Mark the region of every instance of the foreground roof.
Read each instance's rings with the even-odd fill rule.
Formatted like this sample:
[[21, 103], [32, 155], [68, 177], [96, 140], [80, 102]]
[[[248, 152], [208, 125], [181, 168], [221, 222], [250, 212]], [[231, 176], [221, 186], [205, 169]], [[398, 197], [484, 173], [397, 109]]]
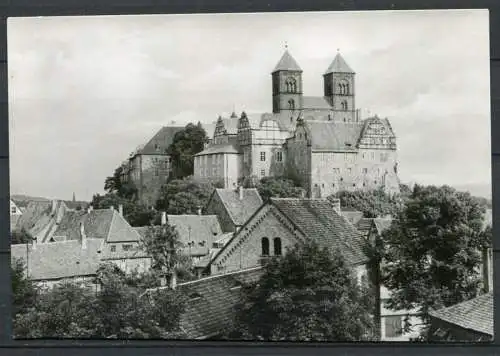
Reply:
[[429, 315], [434, 318], [442, 320], [446, 322], [460, 327], [464, 329], [471, 330], [493, 336], [493, 294], [490, 292], [470, 300], [445, 308], [429, 312]]
[[259, 194], [257, 189], [253, 188], [243, 189], [243, 199], [240, 200], [240, 198], [238, 189], [215, 189], [214, 193], [218, 196], [226, 209], [234, 225], [241, 226], [253, 215], [263, 203], [263, 201]]
[[36, 244], [34, 249], [32, 245], [22, 244], [11, 245], [11, 260], [21, 259], [27, 267], [31, 279], [38, 281], [94, 275], [100, 264], [100, 252], [104, 241], [100, 239], [87, 239], [86, 248], [82, 248], [81, 241], [68, 241]]
[[[217, 335], [223, 332], [233, 324], [234, 308], [240, 300], [240, 291], [242, 285], [255, 282], [260, 278], [263, 272], [262, 267], [258, 267], [227, 274], [208, 277], [190, 282], [178, 284], [177, 288], [184, 296], [186, 300], [186, 307], [185, 311], [181, 317], [181, 327], [189, 339], [202, 339]], [[148, 292], [154, 292], [154, 289]]]
[[365, 263], [369, 260], [364, 251], [366, 243], [360, 232], [342, 216], [334, 210], [333, 205], [326, 199], [279, 198], [271, 198], [271, 203], [293, 223], [301, 232], [305, 236], [314, 240], [324, 247], [338, 249], [349, 264], [354, 265]]

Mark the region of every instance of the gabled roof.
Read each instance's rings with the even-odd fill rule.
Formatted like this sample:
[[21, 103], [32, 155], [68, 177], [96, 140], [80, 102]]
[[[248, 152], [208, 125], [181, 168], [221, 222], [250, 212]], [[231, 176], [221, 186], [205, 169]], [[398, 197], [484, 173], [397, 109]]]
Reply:
[[471, 330], [493, 336], [493, 324], [494, 320], [493, 309], [493, 294], [490, 292], [470, 300], [445, 308], [434, 311], [430, 311], [429, 314], [432, 317], [460, 327], [464, 329]]
[[82, 248], [81, 241], [69, 241], [37, 244], [34, 250], [32, 245], [20, 244], [11, 245], [11, 258], [13, 262], [16, 259], [21, 259], [27, 265], [29, 277], [36, 281], [50, 280], [83, 276], [94, 275], [99, 267], [100, 261], [100, 254], [99, 252], [104, 241], [100, 239], [87, 239], [86, 248]]
[[314, 121], [310, 120], [304, 120], [303, 124], [308, 132], [312, 151], [332, 151], [343, 152], [356, 151], [363, 124], [358, 122], [352, 123], [347, 123], [331, 121], [326, 121], [318, 120]]
[[333, 205], [326, 199], [277, 198], [271, 198], [271, 203], [295, 225], [301, 232], [306, 237], [314, 240], [321, 245], [328, 248], [334, 248], [339, 250], [349, 264], [354, 265], [365, 263], [369, 260], [364, 251], [366, 243], [362, 236], [353, 225], [352, 225], [343, 217], [335, 211]]
[[[178, 284], [177, 290], [182, 293], [186, 302], [186, 307], [184, 312], [181, 316], [181, 327], [189, 339], [204, 339], [222, 333], [232, 326], [234, 321], [234, 308], [241, 299], [240, 291], [242, 285], [250, 284], [258, 281], [263, 273], [262, 267], [257, 267], [236, 272], [213, 276], [189, 282]], [[151, 294], [155, 289], [147, 291]], [[155, 290], [161, 290], [160, 287]]]
[[363, 218], [363, 213], [359, 211], [353, 210], [346, 210], [342, 209], [341, 214], [343, 216], [352, 224], [355, 226], [357, 225], [359, 221]]
[[[234, 225], [239, 226], [243, 225], [263, 203], [263, 201], [259, 194], [257, 189], [253, 188], [249, 188], [247, 189], [243, 189], [243, 199], [240, 200], [238, 189], [215, 189], [213, 194], [218, 196], [224, 206]], [[213, 195], [210, 199], [214, 199]]]
[[93, 210], [89, 212], [83, 210], [81, 211], [71, 211], [65, 214], [54, 233], [53, 234], [54, 239], [59, 240], [80, 240], [80, 224], [84, 223], [84, 231], [88, 238], [107, 239], [110, 234], [110, 230], [114, 214], [118, 214], [116, 212], [110, 209], [100, 209], [96, 210]]
[[184, 246], [183, 251], [191, 255], [206, 255], [212, 247], [214, 241], [218, 240], [223, 237], [223, 233], [216, 215], [167, 215], [167, 220], [170, 226], [174, 226], [178, 233], [180, 239]]
[[302, 71], [301, 69], [295, 60], [291, 55], [288, 50], [285, 50], [285, 51], [280, 60], [277, 64], [273, 71], [273, 73], [279, 71]]
[[353, 74], [355, 73], [349, 66], [340, 53], [337, 53], [337, 54], [325, 73], [325, 74], [336, 73], [348, 73]]
[[185, 129], [184, 127], [170, 126], [166, 126], [168, 127], [163, 127], [140, 149], [135, 154], [154, 155], [166, 154], [166, 151], [173, 141], [175, 134]]

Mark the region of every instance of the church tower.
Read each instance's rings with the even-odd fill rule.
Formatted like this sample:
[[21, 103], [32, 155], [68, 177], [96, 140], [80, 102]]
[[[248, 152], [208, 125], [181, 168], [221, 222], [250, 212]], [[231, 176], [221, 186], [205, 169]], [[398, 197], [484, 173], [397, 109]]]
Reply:
[[289, 111], [291, 113], [302, 108], [302, 70], [286, 48], [283, 55], [272, 73], [272, 84], [273, 106], [273, 113], [277, 113], [285, 111]]
[[324, 78], [324, 95], [333, 107], [335, 119], [346, 122], [356, 122], [358, 119], [355, 104], [355, 73], [349, 66], [339, 52], [336, 56], [323, 76]]

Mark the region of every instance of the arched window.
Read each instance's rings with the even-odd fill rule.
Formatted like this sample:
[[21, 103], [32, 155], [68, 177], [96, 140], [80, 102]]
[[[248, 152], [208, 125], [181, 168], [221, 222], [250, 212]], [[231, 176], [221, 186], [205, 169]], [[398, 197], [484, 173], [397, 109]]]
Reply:
[[267, 237], [263, 237], [261, 241], [262, 249], [262, 256], [269, 256], [269, 239]]
[[348, 95], [350, 94], [350, 90], [349, 83], [346, 83], [345, 86], [345, 94]]
[[344, 85], [340, 84], [338, 86], [339, 90], [338, 88], [339, 91], [339, 94], [343, 94], [343, 86]]
[[296, 81], [294, 78], [288, 78], [286, 81], [286, 86], [287, 92], [292, 93], [293, 93], [297, 92], [297, 88]]
[[274, 238], [274, 255], [279, 256], [283, 255], [282, 254], [282, 248], [281, 239], [279, 238]]
[[342, 101], [341, 106], [343, 111], [347, 111], [348, 109], [348, 105], [347, 101]]
[[293, 99], [291, 99], [288, 101], [289, 109], [291, 110], [295, 110], [295, 103]]

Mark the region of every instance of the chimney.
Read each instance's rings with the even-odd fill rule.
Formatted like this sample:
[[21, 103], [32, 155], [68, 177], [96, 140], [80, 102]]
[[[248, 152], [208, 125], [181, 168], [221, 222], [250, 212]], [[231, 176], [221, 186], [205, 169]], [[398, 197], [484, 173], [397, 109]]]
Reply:
[[239, 196], [239, 200], [243, 200], [243, 186], [241, 185], [239, 185], [238, 190]]
[[201, 216], [202, 214], [202, 208], [199, 206], [197, 210], [198, 215]]
[[121, 203], [118, 208], [119, 210], [119, 215], [122, 216], [123, 216], [123, 206]]
[[167, 224], [167, 216], [165, 211], [164, 211], [162, 212], [161, 213], [161, 225], [163, 226]]
[[55, 214], [55, 213], [57, 209], [57, 202], [56, 200], [52, 200], [51, 203], [51, 213], [54, 214]]
[[174, 270], [171, 274], [170, 283], [170, 288], [173, 290], [175, 290], [177, 285], [177, 273], [174, 268]]
[[330, 202], [332, 203], [334, 211], [336, 211], [339, 215], [341, 212], [341, 208], [340, 199], [336, 198], [331, 198]]
[[81, 247], [82, 249], [86, 249], [87, 245], [87, 237], [85, 231], [83, 222], [80, 222], [80, 229]]
[[32, 240], [32, 250], [36, 250], [37, 244], [38, 244], [37, 237], [34, 237]]

